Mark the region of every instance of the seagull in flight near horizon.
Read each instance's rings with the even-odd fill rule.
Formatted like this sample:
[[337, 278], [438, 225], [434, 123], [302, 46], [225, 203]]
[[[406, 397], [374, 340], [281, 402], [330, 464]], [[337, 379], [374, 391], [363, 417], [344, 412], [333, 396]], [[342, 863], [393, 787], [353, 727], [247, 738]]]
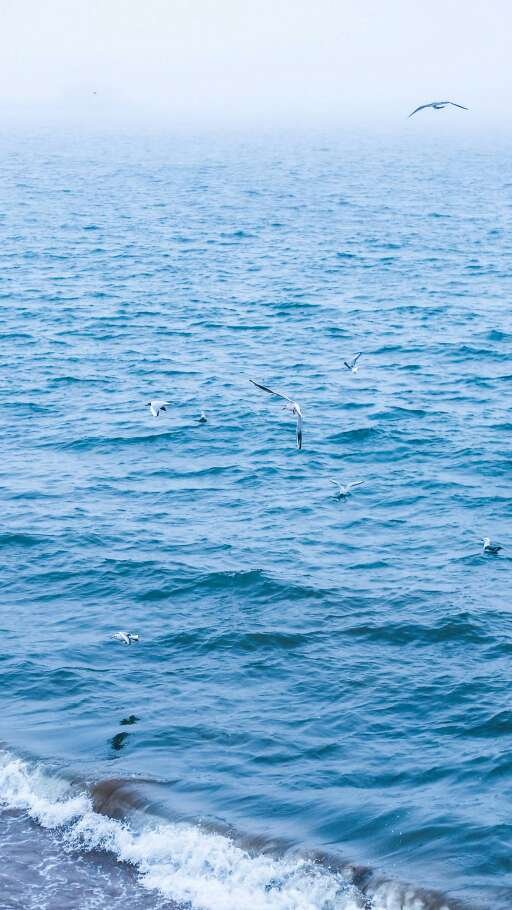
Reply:
[[139, 641], [139, 637], [138, 633], [124, 632], [118, 632], [113, 634], [113, 639], [120, 641], [126, 645], [131, 645], [131, 643]]
[[359, 359], [363, 352], [358, 352], [350, 362], [344, 361], [344, 365], [347, 369], [353, 373], [357, 373], [359, 368], [358, 363]]
[[300, 406], [288, 396], [273, 390], [250, 379], [249, 381], [262, 390], [272, 395], [274, 395], [286, 401], [288, 403], [283, 406], [283, 410], [290, 411], [296, 418], [296, 433], [297, 447], [300, 451], [302, 447], [302, 431], [303, 417]]
[[158, 417], [161, 411], [165, 412], [169, 402], [162, 400], [150, 400], [147, 404], [153, 417]]
[[457, 103], [450, 101], [437, 101], [422, 105], [418, 107], [410, 114], [409, 113], [409, 118], [413, 116], [416, 113], [424, 109], [428, 108], [432, 108], [435, 110], [439, 110], [443, 109], [447, 106], [454, 106], [461, 109], [465, 110], [469, 110], [468, 108], [461, 105]]
[[485, 537], [482, 542], [483, 542], [483, 553], [488, 554], [497, 555], [503, 548], [501, 545], [492, 543], [490, 537]]
[[350, 495], [353, 488], [360, 485], [364, 484], [366, 482], [364, 480], [351, 482], [344, 485], [340, 484], [337, 480], [331, 479], [328, 481], [338, 487], [338, 498], [342, 499]]

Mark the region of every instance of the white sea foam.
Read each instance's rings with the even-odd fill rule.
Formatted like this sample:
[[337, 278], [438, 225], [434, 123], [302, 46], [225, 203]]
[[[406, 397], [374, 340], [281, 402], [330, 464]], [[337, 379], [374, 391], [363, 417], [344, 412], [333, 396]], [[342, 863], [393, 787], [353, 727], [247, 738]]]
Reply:
[[[90, 797], [86, 792], [78, 793], [71, 785], [8, 753], [0, 753], [0, 806], [22, 810], [44, 827], [58, 832], [64, 846], [85, 850], [101, 849], [110, 852], [120, 861], [128, 863], [136, 868], [142, 885], [195, 910], [360, 910], [368, 905], [363, 895], [340, 874], [310, 860], [293, 857], [273, 858], [264, 854], [252, 854], [224, 835], [207, 831], [196, 825], [180, 823], [148, 824], [139, 830], [95, 811]], [[386, 882], [373, 891], [371, 906], [375, 910], [425, 910], [429, 905], [412, 888], [408, 896], [403, 887]]]

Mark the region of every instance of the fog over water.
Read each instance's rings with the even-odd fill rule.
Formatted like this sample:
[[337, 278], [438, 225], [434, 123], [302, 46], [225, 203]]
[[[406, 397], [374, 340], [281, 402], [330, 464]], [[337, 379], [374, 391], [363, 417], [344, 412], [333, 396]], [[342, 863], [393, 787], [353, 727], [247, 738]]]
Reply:
[[[20, 4], [3, 3], [0, 48], [2, 75], [0, 82], [0, 112], [5, 122], [40, 123], [80, 123], [93, 127], [136, 124], [178, 127], [309, 125], [385, 124], [389, 129], [402, 128], [404, 116], [418, 104], [438, 98], [452, 98], [471, 108], [471, 117], [453, 109], [448, 116], [461, 129], [500, 126], [506, 119], [512, 85], [508, 41], [512, 30], [512, 6], [504, 0], [414, 3], [403, 0], [361, 2], [332, 0], [261, 0], [256, 5], [229, 0], [150, 0], [143, 4], [130, 0], [79, 2], [26, 0]], [[423, 116], [427, 124], [441, 120], [433, 111]]]

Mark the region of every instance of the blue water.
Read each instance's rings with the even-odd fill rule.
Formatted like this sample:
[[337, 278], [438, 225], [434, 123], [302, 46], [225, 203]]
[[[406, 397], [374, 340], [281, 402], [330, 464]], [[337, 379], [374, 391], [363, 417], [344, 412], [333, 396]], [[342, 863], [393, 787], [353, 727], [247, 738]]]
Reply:
[[[252, 843], [250, 857], [315, 850], [375, 870], [387, 880], [436, 890], [474, 906], [504, 910], [512, 905], [511, 545], [512, 160], [508, 142], [410, 133], [399, 137], [341, 135], [239, 137], [16, 135], [0, 140], [2, 194], [0, 230], [1, 476], [0, 738], [9, 759], [29, 782], [44, 773], [88, 785], [114, 778], [153, 787], [150, 811], [195, 833], [223, 830], [226, 844]], [[190, 900], [194, 908], [345, 908], [345, 904], [302, 882], [305, 903], [282, 903], [282, 885], [245, 883], [243, 867], [236, 892], [206, 856], [206, 887], [180, 891], [174, 878], [146, 881], [145, 901]], [[0, 775], [5, 811], [39, 838], [48, 819]], [[304, 448], [296, 451], [294, 418], [248, 382], [253, 377], [298, 399], [304, 412]], [[336, 500], [330, 479], [366, 481], [345, 501]], [[121, 628], [139, 632], [141, 642], [128, 648], [110, 639]], [[503, 542], [497, 558], [482, 556], [480, 540], [485, 534]], [[154, 420], [145, 405], [151, 397], [169, 399], [167, 412]], [[359, 374], [348, 374], [342, 361], [362, 350]], [[196, 423], [202, 407], [209, 423]]]

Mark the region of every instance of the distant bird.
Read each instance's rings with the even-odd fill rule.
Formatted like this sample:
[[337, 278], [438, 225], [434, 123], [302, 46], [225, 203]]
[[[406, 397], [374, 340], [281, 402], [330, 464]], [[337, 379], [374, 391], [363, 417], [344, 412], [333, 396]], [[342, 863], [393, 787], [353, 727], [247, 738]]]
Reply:
[[448, 101], [437, 101], [433, 102], [419, 106], [409, 115], [409, 118], [415, 114], [420, 111], [428, 108], [432, 108], [435, 110], [439, 110], [443, 109], [447, 106], [454, 106], [461, 109], [465, 110], [469, 110], [468, 108], [454, 102]]
[[302, 432], [303, 416], [299, 404], [286, 395], [275, 391], [250, 379], [250, 382], [260, 389], [270, 394], [285, 400], [287, 404], [283, 406], [283, 410], [290, 411], [296, 418], [296, 433], [297, 447], [300, 451], [302, 447]]
[[358, 363], [359, 359], [363, 352], [358, 352], [352, 360], [348, 362], [344, 360], [344, 365], [347, 369], [353, 373], [357, 373], [359, 368]]
[[137, 633], [125, 632], [119, 632], [113, 634], [113, 639], [120, 641], [126, 645], [131, 645], [131, 643], [139, 641], [139, 636]]
[[365, 483], [365, 481], [359, 481], [351, 482], [345, 485], [340, 484], [339, 482], [331, 478], [329, 482], [333, 484], [338, 487], [338, 498], [345, 498], [350, 495], [353, 488], [357, 486], [361, 485]]
[[489, 554], [496, 555], [504, 548], [500, 545], [492, 543], [490, 537], [485, 537], [483, 540], [483, 554]]
[[203, 409], [201, 412], [201, 414], [198, 420], [198, 423], [203, 424], [207, 423], [207, 418]]
[[147, 404], [153, 417], [158, 417], [161, 411], [165, 412], [169, 402], [162, 400], [150, 400]]

